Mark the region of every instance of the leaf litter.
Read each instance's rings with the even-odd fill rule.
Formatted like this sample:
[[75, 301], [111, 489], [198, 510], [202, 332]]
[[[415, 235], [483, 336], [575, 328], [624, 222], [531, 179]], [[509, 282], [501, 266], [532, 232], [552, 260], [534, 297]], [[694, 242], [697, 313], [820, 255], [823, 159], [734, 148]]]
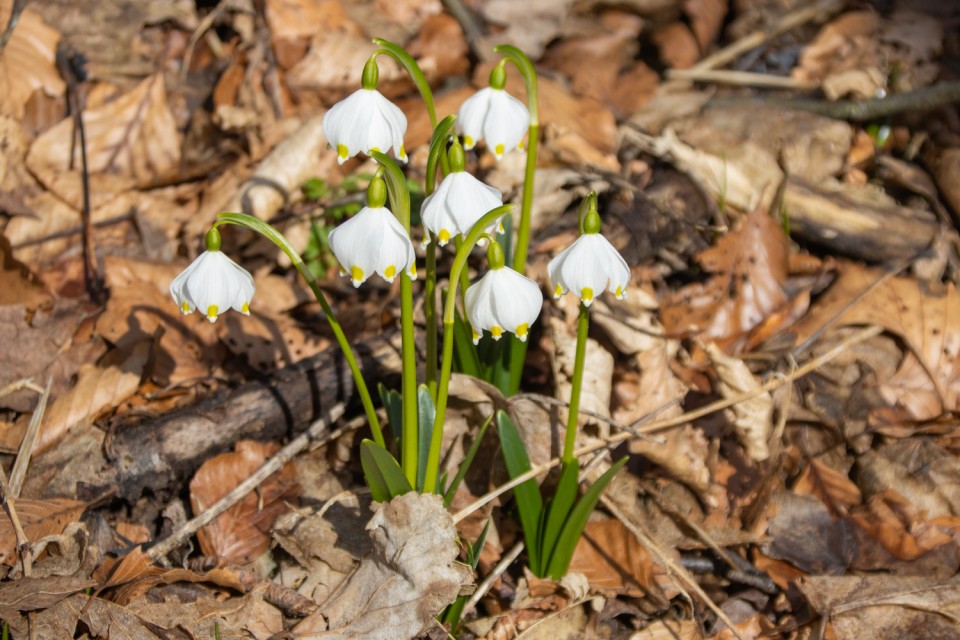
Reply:
[[[173, 637], [270, 638], [291, 629], [315, 637], [439, 637], [436, 615], [460, 593], [482, 588], [460, 637], [800, 638], [822, 629], [826, 637], [953, 637], [959, 625], [952, 604], [960, 558], [957, 440], [956, 214], [955, 161], [960, 144], [955, 107], [918, 108], [862, 124], [793, 102], [794, 89], [816, 84], [821, 108], [838, 98], [904, 94], [948, 81], [956, 10], [897, 4], [888, 12], [847, 10], [777, 30], [794, 15], [765, 3], [683, 2], [472, 4], [460, 15], [440, 3], [272, 0], [262, 4], [128, 1], [71, 5], [35, 0], [22, 13], [0, 57], [2, 235], [0, 437], [6, 470], [20, 454], [39, 389], [49, 380], [52, 392], [21, 496], [9, 496], [0, 518], [0, 613], [13, 637]], [[247, 211], [281, 226], [309, 254], [338, 206], [329, 191], [371, 165], [337, 165], [318, 130], [323, 111], [354, 88], [373, 35], [395, 39], [415, 53], [437, 93], [440, 113], [452, 112], [490, 73], [489, 44], [513, 41], [533, 56], [541, 74], [541, 144], [532, 275], [571, 234], [576, 200], [595, 188], [633, 270], [629, 301], [620, 307], [597, 300], [590, 341], [588, 446], [628, 440], [629, 474], [609, 488], [623, 519], [597, 514], [577, 551], [570, 579], [555, 584], [523, 573], [523, 557], [496, 573], [521, 536], [511, 521], [509, 492], [455, 523], [435, 499], [411, 495], [381, 506], [360, 495], [354, 430], [295, 460], [170, 557], [173, 568], [152, 562], [148, 547], [208, 506], [274, 454], [281, 442], [236, 442], [182, 475], [193, 483], [121, 500], [108, 479], [114, 431], [191, 407], [212, 392], [252, 381], [278, 386], [299, 361], [323, 355], [330, 343], [286, 260], [243, 234], [225, 238], [256, 271], [260, 305], [252, 321], [207, 323], [171, 310], [165, 288], [219, 210]], [[455, 382], [446, 468], [454, 469], [488, 414], [503, 408], [514, 414], [536, 465], [558, 455], [572, 310], [562, 307], [531, 343], [526, 382], [533, 393], [509, 401], [467, 378]], [[74, 119], [65, 113], [68, 87], [54, 64], [58, 41], [82, 51], [90, 72], [81, 85], [92, 203], [93, 237], [110, 292], [104, 307], [84, 297], [79, 238], [83, 197]], [[322, 284], [357, 323], [352, 338], [360, 342], [398, 316], [391, 290], [360, 300], [318, 261]], [[408, 112], [412, 178], [419, 179], [429, 130], [410, 83], [397, 66], [383, 61], [382, 81]], [[488, 431], [478, 463], [459, 490], [452, 510], [467, 509], [505, 481], [495, 438]], [[721, 65], [749, 80], [774, 77], [786, 90], [779, 96], [707, 78], [698, 82], [667, 80], [663, 69]], [[884, 329], [796, 381], [790, 373], [868, 324]], [[520, 156], [477, 166], [511, 199], [520, 193]], [[476, 575], [459, 562], [458, 542], [472, 541], [489, 521], [490, 530]], [[761, 22], [767, 35], [724, 63], [712, 56]], [[677, 579], [672, 561], [693, 574], [715, 611]], [[724, 409], [693, 418], [684, 413], [716, 402]], [[17, 547], [13, 518], [21, 524], [31, 548]], [[317, 199], [300, 189], [312, 178], [323, 186]], [[509, 91], [524, 96], [511, 72]]]

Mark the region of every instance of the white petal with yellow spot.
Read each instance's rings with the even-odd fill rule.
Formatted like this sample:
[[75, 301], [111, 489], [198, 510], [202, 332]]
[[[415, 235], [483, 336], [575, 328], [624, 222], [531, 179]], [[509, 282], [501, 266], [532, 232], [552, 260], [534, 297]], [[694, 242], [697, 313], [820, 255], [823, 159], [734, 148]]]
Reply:
[[[500, 191], [483, 183], [465, 171], [457, 171], [445, 177], [435, 192], [424, 200], [421, 211], [421, 218], [425, 227], [437, 236], [439, 245], [443, 246], [454, 236], [467, 233], [482, 216], [491, 210], [503, 204]], [[487, 231], [491, 234], [499, 225], [495, 223]], [[425, 244], [429, 241], [425, 235]]]
[[341, 266], [343, 273], [349, 276], [354, 286], [358, 287], [375, 273], [391, 283], [401, 271], [406, 271], [412, 279], [416, 279], [414, 247], [403, 227], [393, 214], [386, 207], [364, 207], [360, 212], [331, 231], [328, 238], [330, 246]]
[[406, 163], [407, 157], [402, 141], [407, 128], [407, 120], [403, 112], [375, 89], [360, 89], [332, 107], [323, 117], [323, 130], [329, 144], [337, 150], [338, 161], [341, 165], [348, 159], [361, 152], [369, 156], [372, 151], [388, 152], [392, 147], [398, 159]]
[[629, 268], [622, 257], [606, 238], [598, 233], [587, 233], [579, 237], [573, 244], [550, 261], [548, 265], [548, 275], [554, 286], [554, 298], [559, 298], [568, 291], [572, 291], [588, 307], [596, 296], [608, 288], [619, 300], [625, 296], [630, 276]]
[[206, 251], [201, 255], [173, 280], [170, 286], [171, 295], [183, 314], [188, 314], [198, 309], [212, 322], [216, 322], [217, 316], [231, 308], [249, 316], [249, 305], [255, 290], [252, 275], [220, 251]]
[[526, 340], [531, 326], [540, 314], [543, 298], [537, 283], [508, 267], [503, 267], [498, 269], [491, 269], [478, 281], [466, 290], [464, 299], [467, 315], [473, 331], [473, 342], [478, 344], [482, 331], [489, 331], [494, 340], [498, 340], [506, 332], [512, 332], [522, 341]]
[[480, 139], [484, 139], [488, 147], [499, 161], [506, 151], [519, 148], [530, 123], [529, 113], [525, 105], [502, 89], [488, 87], [479, 91], [464, 102], [459, 111], [456, 127], [458, 132], [464, 136], [464, 148], [468, 150], [473, 148]]

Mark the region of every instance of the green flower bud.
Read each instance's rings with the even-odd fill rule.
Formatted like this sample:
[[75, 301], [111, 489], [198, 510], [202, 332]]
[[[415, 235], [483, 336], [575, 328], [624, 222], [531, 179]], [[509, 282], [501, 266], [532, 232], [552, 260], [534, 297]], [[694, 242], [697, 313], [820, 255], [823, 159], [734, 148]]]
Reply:
[[206, 250], [214, 252], [219, 251], [221, 246], [221, 236], [217, 228], [211, 228], [207, 233], [205, 237]]
[[387, 195], [386, 185], [381, 176], [377, 175], [369, 183], [367, 191], [367, 205], [372, 208], [380, 208], [385, 206]]
[[494, 89], [503, 90], [506, 83], [506, 76], [505, 61], [502, 61], [495, 66], [491, 71], [489, 81], [489, 86]]
[[497, 242], [493, 241], [489, 243], [487, 251], [487, 257], [489, 266], [491, 270], [497, 270], [503, 268], [505, 265], [505, 257], [502, 246]]
[[372, 56], [366, 63], [362, 72], [361, 85], [363, 89], [371, 90], [376, 89], [378, 83], [379, 71], [375, 56]]
[[451, 173], [465, 171], [465, 154], [458, 137], [454, 137], [454, 141], [448, 151], [448, 156]]

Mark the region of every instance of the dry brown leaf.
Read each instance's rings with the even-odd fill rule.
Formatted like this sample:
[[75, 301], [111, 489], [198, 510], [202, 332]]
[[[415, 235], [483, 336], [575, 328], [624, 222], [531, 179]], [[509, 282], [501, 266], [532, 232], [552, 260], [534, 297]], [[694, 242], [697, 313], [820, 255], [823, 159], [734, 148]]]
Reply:
[[938, 527], [926, 523], [926, 514], [920, 511], [900, 494], [893, 490], [886, 491], [869, 497], [865, 504], [851, 511], [851, 520], [869, 533], [895, 557], [904, 560], [914, 560], [940, 546], [953, 543], [953, 537]]
[[728, 10], [728, 0], [684, 0], [684, 10], [690, 21], [691, 28], [695, 36], [701, 51], [707, 51], [712, 43], [716, 40], [720, 33]]
[[462, 585], [468, 584], [473, 577], [470, 569], [457, 561], [458, 549], [455, 527], [439, 496], [410, 492], [382, 505], [367, 525], [373, 545], [373, 553], [366, 557], [338, 592], [321, 606], [317, 615], [310, 616], [293, 629], [294, 634], [316, 639], [351, 638], [361, 637], [367, 640], [411, 638], [436, 624], [434, 619], [457, 595]]
[[631, 453], [642, 455], [661, 466], [674, 477], [688, 486], [704, 498], [710, 489], [710, 471], [707, 466], [707, 462], [709, 443], [701, 430], [688, 425], [660, 434], [660, 442], [638, 439], [631, 442], [630, 449]]
[[688, 26], [681, 22], [674, 22], [654, 32], [651, 37], [652, 41], [659, 51], [660, 57], [669, 68], [678, 69], [685, 69], [693, 66], [701, 58], [701, 52], [697, 39]]
[[845, 516], [851, 508], [861, 503], [862, 497], [860, 490], [847, 476], [833, 469], [818, 459], [813, 459], [806, 467], [794, 485], [793, 491], [800, 495], [812, 495], [816, 497], [828, 507], [835, 516]]
[[889, 575], [865, 576], [814, 576], [803, 579], [799, 584], [800, 590], [816, 611], [828, 619], [838, 640], [861, 640], [866, 637], [875, 640], [902, 640], [906, 638], [952, 638], [957, 636], [958, 621], [960, 617], [960, 578], [955, 576], [945, 580], [936, 580], [924, 577]]
[[[609, 417], [612, 381], [614, 370], [614, 357], [596, 341], [588, 338], [586, 346], [580, 402], [581, 410], [586, 410]], [[557, 399], [569, 404], [572, 390], [572, 382], [577, 343], [575, 332], [571, 331], [565, 322], [557, 318], [549, 318], [549, 323], [554, 345], [554, 352], [552, 360], [555, 377]], [[598, 423], [600, 437], [605, 437], [609, 432], [609, 425], [605, 423]], [[567, 418], [565, 409], [561, 414], [561, 420], [565, 425]], [[587, 418], [579, 417], [583, 422], [590, 423], [598, 422]], [[581, 429], [577, 435], [585, 435]]]
[[[739, 401], [725, 412], [733, 425], [738, 439], [749, 457], [755, 461], [764, 461], [770, 456], [768, 442], [772, 431], [774, 402], [772, 396], [768, 391], [751, 398]], [[761, 386], [742, 359], [725, 355], [715, 343], [708, 343], [705, 348], [716, 369], [718, 380], [718, 389], [723, 398], [730, 399], [756, 390]]]
[[[77, 521], [87, 507], [86, 503], [80, 501], [68, 499], [36, 500], [23, 499], [15, 501], [15, 506], [20, 523], [28, 540], [35, 541], [46, 536], [61, 534], [69, 524]], [[5, 508], [0, 513], [0, 564], [11, 566], [16, 560], [16, 537], [13, 525]]]
[[409, 53], [414, 56], [429, 82], [438, 83], [447, 77], [465, 75], [469, 68], [469, 47], [459, 22], [445, 12], [428, 17], [417, 35], [406, 47]]
[[190, 603], [173, 602], [155, 603], [146, 598], [127, 606], [142, 619], [157, 628], [173, 632], [185, 630], [196, 638], [214, 638], [218, 629], [222, 639], [238, 639], [269, 640], [283, 631], [283, 615], [277, 608], [263, 599], [269, 583], [265, 583], [241, 597], [220, 601], [210, 598], [202, 598]]
[[144, 551], [142, 545], [138, 545], [122, 556], [118, 558], [107, 557], [92, 575], [103, 588], [115, 587], [132, 582], [148, 576], [152, 576], [163, 573], [164, 569], [157, 567]]
[[[826, 321], [834, 321], [835, 326], [876, 324], [899, 336], [919, 360], [922, 368], [912, 367], [905, 361], [894, 385], [887, 381], [880, 391], [890, 403], [902, 401], [917, 420], [936, 418], [943, 410], [952, 411], [960, 408], [960, 298], [952, 284], [946, 285], [943, 295], [933, 295], [918, 282], [909, 278], [897, 277], [889, 279], [848, 308], [849, 303], [879, 279], [884, 273], [853, 263], [844, 263], [840, 275], [827, 292], [817, 300], [806, 317], [793, 330], [801, 342]], [[939, 409], [932, 406], [929, 394], [900, 396], [901, 388], [908, 388], [911, 394], [919, 394], [919, 390], [926, 389], [935, 393], [939, 402]]]
[[141, 617], [127, 608], [99, 598], [93, 598], [82, 608], [80, 618], [87, 626], [92, 636], [107, 638], [123, 638], [127, 640], [160, 640], [159, 636], [155, 634]]
[[15, 581], [0, 583], [0, 617], [9, 617], [10, 612], [25, 611], [34, 611], [50, 607], [74, 593], [87, 589], [96, 585], [96, 581], [87, 578], [56, 576], [42, 578], [23, 577]]
[[[270, 539], [269, 531], [277, 517], [288, 509], [284, 501], [296, 491], [296, 476], [293, 464], [289, 463], [261, 484], [257, 492], [252, 492], [198, 532], [197, 536], [204, 554], [238, 564], [246, 564], [255, 560], [269, 548]], [[195, 515], [199, 515], [256, 471], [280, 448], [275, 444], [263, 444], [252, 441], [239, 441], [234, 452], [222, 454], [205, 461], [190, 482], [191, 507]]]
[[47, 409], [41, 430], [33, 449], [34, 453], [46, 451], [60, 440], [66, 432], [81, 422], [93, 421], [101, 415], [112, 410], [135, 393], [138, 388], [152, 348], [151, 340], [141, 340], [128, 351], [119, 349], [112, 352], [98, 365], [89, 364], [80, 367], [76, 384], [69, 390], [55, 399]]
[[665, 568], [645, 548], [619, 519], [588, 522], [575, 549], [569, 571], [585, 575], [590, 583], [591, 588], [599, 591], [636, 597], [648, 596], [659, 602], [667, 602], [679, 593]]
[[[147, 187], [169, 177], [178, 169], [181, 155], [181, 136], [167, 101], [163, 73], [148, 77], [132, 90], [103, 105], [84, 111], [87, 156], [93, 208], [97, 208], [120, 192], [133, 187]], [[72, 144], [74, 133], [73, 118], [67, 118], [43, 133], [32, 145], [27, 157], [27, 166], [49, 189], [79, 211], [82, 204], [82, 196], [80, 146]]]
[[559, 34], [563, 23], [574, 4], [574, 0], [533, 0], [523, 3], [519, 3], [512, 0], [489, 0], [481, 5], [483, 17], [490, 22], [506, 28], [496, 35], [497, 43], [511, 44], [518, 47], [534, 60], [540, 58], [546, 45]]
[[275, 54], [278, 62], [284, 69], [291, 69], [306, 54], [309, 39], [317, 33], [335, 31], [359, 32], [359, 27], [347, 14], [340, 0], [268, 0], [265, 4], [265, 13]]
[[[18, 118], [23, 118], [26, 104], [36, 91], [43, 91], [49, 98], [63, 97], [65, 85], [56, 67], [55, 57], [60, 35], [56, 30], [46, 25], [40, 15], [29, 7], [22, 11], [18, 22], [0, 57], [0, 113]], [[7, 25], [13, 0], [4, 0], [0, 5], [0, 24]]]
[[807, 573], [822, 574], [841, 574], [847, 569], [857, 550], [855, 526], [846, 519], [834, 519], [825, 505], [813, 496], [802, 496], [780, 491], [773, 499], [777, 512], [768, 522], [767, 532], [772, 540], [761, 547], [764, 554], [775, 559], [787, 561]]
[[648, 626], [630, 635], [630, 640], [704, 640], [707, 636], [701, 631], [699, 622], [694, 620], [655, 620]]
[[694, 334], [713, 338], [721, 342], [730, 340], [742, 335], [758, 325], [768, 316], [788, 302], [782, 287], [788, 272], [788, 246], [784, 233], [770, 215], [758, 209], [749, 215], [736, 230], [720, 238], [715, 245], [696, 256], [705, 271], [715, 274], [707, 283], [697, 283], [683, 288], [663, 303], [661, 318], [668, 335], [677, 336]]
[[266, 373], [297, 362], [317, 354], [330, 346], [332, 341], [317, 334], [293, 320], [289, 316], [260, 311], [254, 311], [250, 317], [242, 317], [228, 314], [217, 326], [223, 341], [234, 354], [244, 357], [249, 364], [259, 371]]

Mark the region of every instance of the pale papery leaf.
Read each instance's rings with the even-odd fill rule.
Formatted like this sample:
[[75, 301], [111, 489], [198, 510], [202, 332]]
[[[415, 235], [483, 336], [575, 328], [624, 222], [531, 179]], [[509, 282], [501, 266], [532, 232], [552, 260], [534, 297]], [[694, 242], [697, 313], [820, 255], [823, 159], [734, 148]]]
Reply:
[[[18, 23], [0, 57], [0, 114], [23, 118], [26, 103], [36, 91], [42, 91], [48, 96], [54, 98], [64, 96], [65, 85], [56, 67], [55, 57], [60, 35], [56, 30], [46, 25], [40, 15], [28, 7], [22, 11]], [[8, 25], [13, 0], [4, 0], [0, 5], [0, 24]]]
[[[759, 462], [769, 458], [769, 440], [773, 425], [772, 421], [774, 405], [772, 395], [767, 391], [751, 398], [740, 400], [726, 411], [733, 425], [738, 439], [751, 459]], [[705, 348], [717, 372], [719, 393], [726, 399], [734, 398], [757, 390], [761, 386], [747, 366], [741, 359], [725, 355], [714, 343], [708, 343]]]
[[[296, 488], [295, 469], [290, 462], [260, 485], [258, 492], [250, 493], [197, 533], [203, 554], [238, 564], [246, 564], [253, 561], [268, 549], [270, 540], [269, 531], [276, 518], [288, 508], [284, 501]], [[219, 455], [206, 461], [196, 473], [190, 483], [191, 506], [195, 515], [199, 515], [247, 478], [267, 461], [280, 447], [274, 443], [264, 444], [252, 441], [239, 441], [234, 452]]]
[[[83, 112], [88, 165], [91, 183], [92, 207], [97, 208], [118, 193], [132, 187], [148, 187], [169, 178], [179, 167], [181, 155], [181, 136], [168, 103], [163, 73], [147, 77], [133, 89], [111, 101]], [[32, 145], [27, 156], [27, 165], [41, 182], [76, 209], [82, 206], [81, 162], [79, 145], [74, 145], [74, 121], [68, 117], [47, 130]]]

